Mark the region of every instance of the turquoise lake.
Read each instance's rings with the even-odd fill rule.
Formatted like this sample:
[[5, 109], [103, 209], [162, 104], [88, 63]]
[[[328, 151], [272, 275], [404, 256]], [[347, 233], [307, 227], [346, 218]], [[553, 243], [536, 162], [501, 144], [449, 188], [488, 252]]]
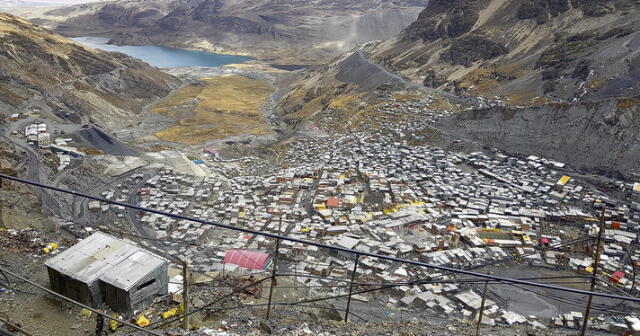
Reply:
[[77, 42], [89, 47], [106, 51], [111, 51], [120, 52], [142, 60], [153, 66], [164, 68], [169, 68], [187, 66], [216, 67], [225, 65], [242, 63], [250, 60], [253, 58], [242, 56], [217, 54], [208, 52], [182, 49], [159, 46], [120, 46], [108, 44], [109, 38], [91, 37], [79, 37], [71, 39]]

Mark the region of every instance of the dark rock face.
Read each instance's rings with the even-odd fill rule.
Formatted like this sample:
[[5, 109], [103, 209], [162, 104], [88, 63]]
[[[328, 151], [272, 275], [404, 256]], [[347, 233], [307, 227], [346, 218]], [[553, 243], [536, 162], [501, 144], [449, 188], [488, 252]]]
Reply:
[[583, 56], [584, 57], [594, 42], [589, 39], [581, 39], [573, 40], [570, 38], [556, 44], [542, 54], [535, 66], [544, 69], [542, 75], [543, 80], [554, 80], [571, 73], [571, 71]]
[[505, 47], [484, 37], [481, 35], [470, 35], [462, 38], [454, 40], [450, 48], [441, 55], [441, 60], [454, 65], [460, 65], [469, 66], [473, 63], [480, 60], [489, 60], [507, 53], [509, 51]]
[[203, 2], [192, 10], [192, 18], [197, 21], [206, 22], [210, 22], [208, 23], [214, 22], [216, 16], [220, 15], [219, 11], [223, 4], [220, 0], [213, 0], [211, 1], [205, 1]]
[[426, 9], [420, 15], [416, 21], [407, 28], [403, 34], [404, 40], [414, 40], [421, 39], [424, 41], [433, 41], [442, 38], [456, 38], [470, 31], [473, 27], [479, 18], [478, 12], [490, 1], [486, 0], [439, 0], [435, 1], [430, 1]]
[[[475, 95], [526, 95], [529, 102], [537, 96], [549, 95], [553, 98], [571, 102], [577, 99], [588, 99], [603, 92], [619, 92], [615, 96], [624, 96], [635, 91], [635, 86], [629, 84], [631, 79], [628, 67], [633, 64], [640, 46], [640, 3], [636, 0], [513, 0], [502, 2], [497, 7], [495, 2], [479, 0], [468, 1], [448, 0], [431, 1], [415, 22], [402, 32], [401, 38], [391, 46], [384, 45], [374, 51], [374, 58], [394, 70], [427, 77], [413, 79], [422, 81], [429, 86], [433, 85], [433, 77], [427, 71], [436, 70], [436, 75], [447, 79], [455, 73], [456, 80], [468, 83], [479, 83], [475, 76], [483, 76], [497, 69], [507, 69], [508, 80], [492, 78], [483, 85], [471, 85]], [[468, 72], [452, 67], [460, 65], [469, 68]], [[597, 17], [603, 15], [610, 15], [605, 20]], [[507, 88], [506, 93], [499, 88]]]
[[155, 20], [160, 18], [162, 15], [158, 10], [152, 9], [148, 9], [138, 12], [133, 12], [124, 7], [119, 5], [116, 3], [107, 3], [97, 14], [97, 19], [104, 23], [119, 27], [144, 27], [149, 25]]
[[542, 24], [548, 21], [549, 17], [554, 17], [569, 10], [571, 8], [569, 0], [524, 0], [517, 12], [517, 17], [520, 19], [535, 19], [538, 24]]
[[446, 77], [438, 75], [434, 70], [429, 70], [427, 73], [423, 82], [424, 87], [436, 88], [440, 87], [446, 84], [448, 82], [447, 81]]

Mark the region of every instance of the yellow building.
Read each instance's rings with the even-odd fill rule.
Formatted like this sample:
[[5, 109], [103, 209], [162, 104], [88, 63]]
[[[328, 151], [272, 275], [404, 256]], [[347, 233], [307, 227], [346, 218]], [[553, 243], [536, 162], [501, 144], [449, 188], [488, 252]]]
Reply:
[[555, 185], [555, 189], [558, 191], [562, 191], [565, 186], [571, 179], [571, 177], [565, 175], [560, 178]]

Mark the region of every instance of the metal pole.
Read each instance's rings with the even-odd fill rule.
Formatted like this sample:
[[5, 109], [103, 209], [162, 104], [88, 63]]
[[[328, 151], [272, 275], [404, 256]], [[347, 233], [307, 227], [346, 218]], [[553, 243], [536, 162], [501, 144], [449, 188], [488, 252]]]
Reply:
[[98, 336], [103, 336], [104, 332], [104, 325], [105, 323], [104, 316], [100, 315], [96, 315], [96, 328], [95, 335]]
[[274, 288], [276, 285], [276, 278], [277, 264], [278, 252], [280, 243], [280, 239], [277, 239], [275, 249], [271, 279], [269, 295], [268, 300], [268, 305], [267, 310], [266, 319], [270, 319], [272, 300], [273, 292]]
[[[601, 241], [603, 233], [605, 229], [605, 206], [603, 205], [601, 216], [600, 225], [596, 245], [596, 252], [594, 266], [592, 272], [591, 283], [590, 288], [590, 292], [593, 292], [596, 286], [597, 280], [597, 274], [601, 251]], [[585, 336], [589, 317], [591, 312], [591, 308], [593, 299], [593, 295], [589, 295], [587, 305], [584, 316], [579, 336]]]
[[[277, 239], [276, 241], [273, 262], [273, 267], [271, 277], [269, 295], [268, 299], [268, 303], [266, 317], [267, 321], [270, 318], [272, 301], [273, 291], [276, 284], [276, 280], [277, 264], [279, 247], [280, 243], [280, 239]], [[281, 234], [282, 219], [281, 217], [278, 227], [278, 234]]]
[[353, 290], [354, 282], [358, 265], [360, 255], [356, 254], [353, 271], [352, 270], [351, 279], [349, 290], [349, 293], [347, 301], [347, 305], [345, 315], [344, 322], [348, 322], [349, 313]]
[[62, 193], [81, 197], [127, 208], [160, 215], [170, 218], [189, 221], [240, 232], [307, 245], [339, 252], [356, 253], [376, 259], [417, 266], [440, 271], [471, 276], [475, 278], [488, 279], [493, 282], [496, 281], [561, 291], [566, 292], [612, 299], [623, 300], [630, 302], [640, 302], [640, 298], [629, 296], [616, 295], [602, 292], [590, 292], [586, 290], [560, 286], [555, 285], [492, 275], [487, 275], [464, 269], [427, 263], [419, 261], [374, 253], [372, 252], [360, 251], [338, 246], [331, 245], [311, 240], [307, 240], [263, 231], [228, 225], [220, 223], [142, 207], [106, 199], [89, 195], [66, 189], [56, 187], [0, 174], [0, 179], [4, 179]]
[[[5, 228], [3, 216], [4, 209], [3, 208], [3, 203], [1, 199], [0, 201], [0, 228]], [[3, 185], [3, 179], [0, 179], [0, 189], [2, 189]]]
[[476, 336], [480, 336], [480, 328], [484, 312], [486, 296], [487, 292], [488, 285], [488, 281], [484, 282], [484, 286], [479, 314], [479, 315], [476, 328]]
[[6, 326], [18, 332], [27, 336], [34, 336], [34, 335], [23, 329], [14, 324], [7, 319], [0, 317], [0, 322], [4, 323]]
[[103, 315], [106, 318], [110, 320], [114, 320], [124, 325], [145, 333], [157, 336], [161, 336], [161, 334], [155, 331], [149, 330], [142, 328], [137, 325], [124, 321], [122, 321], [98, 310], [94, 308], [69, 298], [54, 291], [46, 287], [40, 285], [32, 281], [28, 278], [21, 276], [6, 269], [0, 267], [0, 271], [5, 273], [47, 293], [62, 299], [73, 304], [86, 309], [97, 314]]
[[190, 318], [189, 309], [190, 311], [189, 302], [189, 292], [190, 292], [189, 288], [190, 282], [188, 268], [188, 264], [186, 260], [182, 260], [183, 268], [183, 306], [183, 310], [184, 319], [183, 321], [185, 330], [188, 331], [190, 330]]

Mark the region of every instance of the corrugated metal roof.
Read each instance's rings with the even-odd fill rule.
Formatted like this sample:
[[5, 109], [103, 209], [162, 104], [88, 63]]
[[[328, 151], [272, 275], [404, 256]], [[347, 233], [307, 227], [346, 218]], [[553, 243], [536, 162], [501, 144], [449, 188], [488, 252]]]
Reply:
[[268, 254], [256, 251], [243, 250], [237, 249], [227, 250], [223, 261], [225, 264], [229, 263], [237, 265], [244, 268], [251, 269], [259, 270], [264, 268], [266, 262], [269, 256]]
[[147, 275], [152, 272], [163, 264], [165, 260], [144, 250], [138, 250], [104, 274], [100, 278], [100, 280], [122, 289], [128, 291], [142, 279]]
[[557, 184], [565, 186], [563, 185], [566, 185], [571, 179], [571, 177], [565, 175], [561, 177]]
[[45, 262], [45, 265], [67, 276], [85, 283], [90, 284], [97, 280], [107, 272], [111, 273], [116, 266], [128, 260], [131, 256], [140, 252], [145, 253], [145, 258], [160, 258], [142, 249], [129, 240], [123, 239], [122, 240], [101, 232], [97, 232], [82, 240], [80, 242]]
[[634, 191], [640, 193], [640, 183], [635, 183], [634, 186]]

